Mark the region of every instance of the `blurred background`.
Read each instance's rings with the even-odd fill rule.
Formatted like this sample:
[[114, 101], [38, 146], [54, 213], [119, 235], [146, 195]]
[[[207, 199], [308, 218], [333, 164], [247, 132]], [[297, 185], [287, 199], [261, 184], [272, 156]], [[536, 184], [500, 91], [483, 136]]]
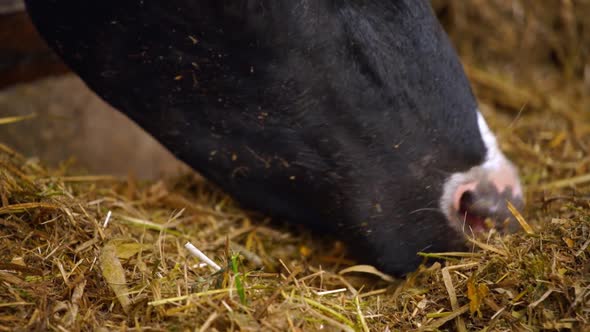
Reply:
[[[590, 103], [590, 0], [432, 0], [433, 7], [457, 49], [485, 114], [494, 113], [494, 118], [506, 118], [509, 122], [523, 113], [540, 111], [573, 111], [563, 121], [576, 122], [576, 115], [584, 112]], [[133, 174], [141, 178], [153, 178], [187, 169], [156, 142], [125, 117], [112, 109], [87, 89], [81, 81], [66, 68], [46, 46], [30, 23], [20, 0], [0, 0], [0, 118], [15, 116], [32, 116], [26, 120], [0, 126], [0, 141], [29, 156], [38, 158], [52, 165], [68, 162], [76, 168], [91, 173], [106, 173], [118, 175]], [[510, 154], [511, 142], [507, 140], [508, 144], [502, 147]], [[590, 133], [576, 133], [576, 138], [581, 136]], [[586, 151], [586, 146], [579, 146], [581, 150]]]
[[36, 32], [24, 10], [24, 3], [20, 0], [0, 0], [0, 118], [15, 116], [33, 116], [27, 120], [0, 126], [0, 141], [27, 156], [35, 157], [53, 166], [64, 163], [80, 172], [122, 175], [132, 174], [140, 178], [151, 179], [188, 169], [158, 143], [123, 115], [113, 109], [90, 91], [49, 49]]

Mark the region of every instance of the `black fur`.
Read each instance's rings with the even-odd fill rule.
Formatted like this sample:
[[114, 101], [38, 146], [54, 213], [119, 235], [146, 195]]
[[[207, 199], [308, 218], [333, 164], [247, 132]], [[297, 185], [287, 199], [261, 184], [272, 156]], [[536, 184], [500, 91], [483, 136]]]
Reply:
[[366, 262], [375, 264], [386, 272], [400, 275], [415, 268], [421, 259], [415, 254], [419, 251], [446, 251], [461, 248], [464, 237], [452, 229], [438, 208], [443, 183], [450, 172], [463, 171], [482, 162], [486, 152], [477, 127], [476, 103], [457, 57], [426, 0], [132, 0], [26, 0], [29, 12], [40, 33], [65, 61], [97, 94], [136, 122], [179, 157], [246, 205], [280, 218], [341, 232]]

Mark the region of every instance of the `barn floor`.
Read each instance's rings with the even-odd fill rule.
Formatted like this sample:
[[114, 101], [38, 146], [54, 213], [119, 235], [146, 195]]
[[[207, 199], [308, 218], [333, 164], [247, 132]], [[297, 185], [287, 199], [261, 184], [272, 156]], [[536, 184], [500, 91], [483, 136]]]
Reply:
[[[590, 5], [571, 1], [523, 1], [475, 0], [468, 2], [434, 0], [435, 8], [459, 51], [484, 113], [497, 134], [504, 152], [519, 166], [527, 192], [527, 209], [516, 214], [522, 221], [523, 233], [472, 240], [473, 252], [432, 254], [446, 262], [422, 269], [402, 280], [392, 280], [365, 266], [357, 266], [346, 257], [347, 248], [337, 241], [316, 236], [304, 230], [277, 226], [262, 216], [240, 209], [232, 200], [195, 174], [182, 172], [152, 180], [139, 180], [134, 176], [94, 175], [100, 173], [127, 174], [122, 168], [92, 170], [92, 152], [81, 158], [88, 172], [64, 163], [47, 167], [44, 162], [53, 156], [37, 157], [49, 148], [59, 150], [46, 139], [47, 149], [25, 144], [19, 136], [40, 134], [32, 127], [18, 131], [15, 126], [34, 126], [35, 118], [14, 122], [0, 114], [0, 131], [13, 133], [0, 142], [0, 156], [0, 330], [13, 331], [113, 331], [224, 331], [228, 330], [265, 331], [394, 331], [421, 330], [484, 331], [590, 330], [590, 322], [590, 90]], [[189, 240], [223, 268], [215, 274], [183, 247]], [[20, 87], [27, 91], [42, 86], [58, 86], [70, 77]], [[40, 104], [60, 93], [67, 99], [69, 94], [55, 91], [46, 98], [35, 93], [28, 99]], [[154, 177], [161, 168], [149, 170], [142, 178]]]

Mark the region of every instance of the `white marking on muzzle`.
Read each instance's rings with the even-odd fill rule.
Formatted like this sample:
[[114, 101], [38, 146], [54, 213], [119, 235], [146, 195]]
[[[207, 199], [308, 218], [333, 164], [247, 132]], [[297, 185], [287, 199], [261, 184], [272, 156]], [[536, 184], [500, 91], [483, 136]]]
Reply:
[[478, 124], [479, 130], [485, 146], [487, 150], [485, 160], [481, 165], [475, 166], [467, 171], [452, 174], [445, 182], [443, 189], [443, 194], [439, 203], [441, 209], [451, 223], [456, 229], [461, 230], [462, 222], [457, 214], [459, 207], [460, 195], [467, 190], [471, 190], [475, 188], [479, 182], [487, 180], [492, 182], [501, 193], [506, 187], [511, 187], [513, 195], [518, 196], [522, 196], [522, 189], [518, 177], [518, 172], [514, 166], [499, 149], [495, 135], [491, 131], [481, 113], [477, 110]]

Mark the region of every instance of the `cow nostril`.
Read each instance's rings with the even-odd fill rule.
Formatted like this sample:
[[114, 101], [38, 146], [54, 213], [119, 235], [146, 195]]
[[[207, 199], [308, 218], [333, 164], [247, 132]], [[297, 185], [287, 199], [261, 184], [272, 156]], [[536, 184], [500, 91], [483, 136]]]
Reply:
[[486, 213], [481, 213], [481, 212], [477, 205], [478, 204], [477, 197], [476, 193], [471, 190], [467, 190], [461, 194], [459, 201], [458, 211], [460, 219], [474, 232], [482, 232], [490, 228], [486, 223], [487, 215]]
[[460, 198], [459, 204], [459, 208], [458, 210], [461, 216], [465, 216], [471, 207], [475, 202], [475, 196], [473, 192], [469, 190], [463, 193]]

